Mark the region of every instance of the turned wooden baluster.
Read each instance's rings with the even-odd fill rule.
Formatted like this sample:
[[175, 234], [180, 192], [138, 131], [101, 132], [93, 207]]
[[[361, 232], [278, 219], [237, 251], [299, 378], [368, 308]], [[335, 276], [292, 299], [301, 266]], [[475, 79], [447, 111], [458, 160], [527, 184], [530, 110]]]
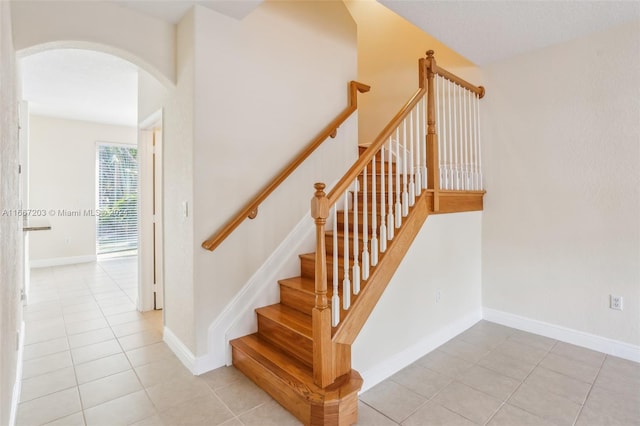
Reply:
[[433, 50], [426, 51], [426, 71], [427, 93], [427, 123], [428, 127], [426, 145], [427, 143], [427, 169], [428, 177], [427, 181], [428, 189], [433, 190], [434, 211], [439, 211], [439, 195], [440, 185], [439, 180], [438, 147], [435, 120], [435, 94], [434, 85], [435, 69], [436, 63]]
[[331, 329], [331, 310], [328, 304], [327, 295], [327, 274], [326, 263], [325, 230], [326, 221], [329, 214], [329, 202], [324, 191], [325, 183], [316, 183], [314, 186], [316, 190], [315, 194], [311, 201], [311, 216], [315, 219], [316, 229], [315, 280], [315, 304], [312, 313], [313, 361], [313, 368], [314, 382], [319, 386], [324, 388], [332, 383], [334, 379], [333, 375]]

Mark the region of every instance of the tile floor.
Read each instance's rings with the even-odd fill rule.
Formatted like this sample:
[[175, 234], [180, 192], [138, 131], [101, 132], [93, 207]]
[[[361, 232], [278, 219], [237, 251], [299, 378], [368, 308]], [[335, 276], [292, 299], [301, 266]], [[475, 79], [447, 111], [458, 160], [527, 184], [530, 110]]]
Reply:
[[[293, 417], [234, 368], [226, 367], [195, 377], [188, 372], [162, 341], [161, 311], [139, 314], [133, 303], [136, 292], [136, 258], [118, 258], [95, 263], [33, 270], [29, 305], [25, 310], [26, 328], [22, 392], [18, 413], [18, 426], [53, 425], [65, 426], [88, 425], [119, 425], [172, 426], [176, 425], [283, 426], [300, 424]], [[503, 425], [510, 426], [543, 425], [640, 425], [640, 364], [631, 362], [521, 331], [482, 321], [408, 367], [361, 395], [359, 424], [371, 426], [404, 425]]]

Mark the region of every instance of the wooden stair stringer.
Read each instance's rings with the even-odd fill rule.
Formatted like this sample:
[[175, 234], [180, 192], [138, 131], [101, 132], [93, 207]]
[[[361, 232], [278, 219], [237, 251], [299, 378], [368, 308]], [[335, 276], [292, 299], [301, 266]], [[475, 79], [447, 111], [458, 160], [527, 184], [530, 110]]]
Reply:
[[352, 303], [351, 307], [345, 314], [340, 323], [333, 331], [332, 339], [335, 344], [352, 345], [377, 303], [414, 240], [430, 213], [429, 201], [432, 201], [432, 194], [425, 190], [416, 200], [407, 217], [403, 218], [403, 223], [400, 228], [396, 228], [394, 239], [388, 243], [387, 249], [372, 272], [364, 287]]

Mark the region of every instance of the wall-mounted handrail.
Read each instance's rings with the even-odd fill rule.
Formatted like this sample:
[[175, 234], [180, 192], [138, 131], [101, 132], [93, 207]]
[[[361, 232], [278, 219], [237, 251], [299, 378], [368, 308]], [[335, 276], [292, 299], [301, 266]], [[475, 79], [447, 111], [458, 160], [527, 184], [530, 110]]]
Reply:
[[216, 248], [247, 218], [255, 218], [260, 204], [302, 163], [329, 137], [335, 137], [337, 129], [357, 110], [357, 93], [365, 93], [370, 90], [370, 86], [364, 84], [356, 81], [349, 82], [348, 105], [339, 115], [320, 131], [320, 133], [273, 179], [259, 191], [257, 195], [253, 198], [233, 217], [217, 232], [202, 243], [202, 247], [208, 250], [212, 251]]

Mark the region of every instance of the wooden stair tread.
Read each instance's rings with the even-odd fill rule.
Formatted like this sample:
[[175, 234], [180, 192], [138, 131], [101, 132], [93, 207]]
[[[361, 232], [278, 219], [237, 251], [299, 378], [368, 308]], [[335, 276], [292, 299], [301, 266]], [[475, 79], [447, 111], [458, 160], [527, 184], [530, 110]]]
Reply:
[[256, 313], [272, 320], [312, 340], [312, 319], [310, 315], [307, 315], [297, 310], [279, 303], [256, 309]]
[[293, 289], [303, 292], [308, 293], [315, 296], [315, 281], [312, 279], [300, 276], [279, 280], [279, 284], [281, 284]]

